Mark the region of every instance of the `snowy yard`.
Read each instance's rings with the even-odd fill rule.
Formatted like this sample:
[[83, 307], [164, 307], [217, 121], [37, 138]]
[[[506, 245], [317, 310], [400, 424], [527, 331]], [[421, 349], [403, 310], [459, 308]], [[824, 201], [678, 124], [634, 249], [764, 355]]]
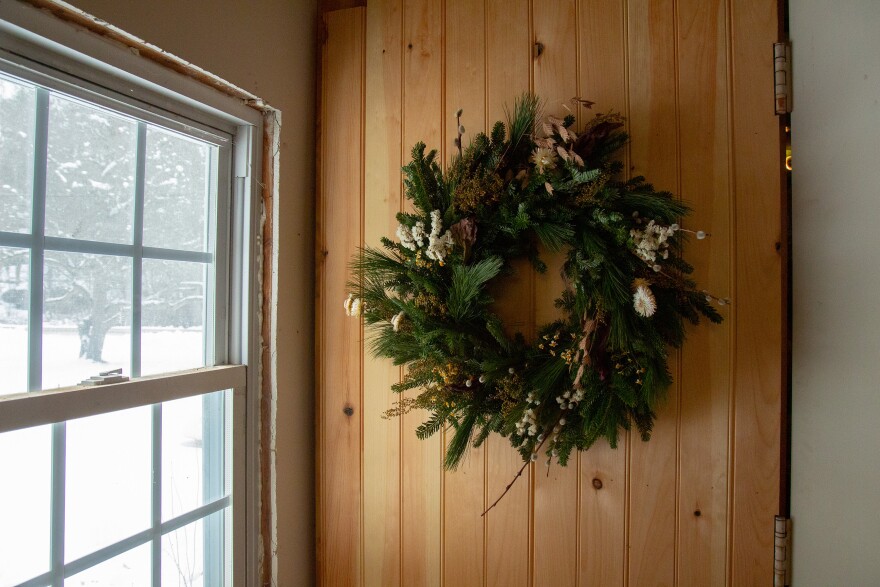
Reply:
[[[151, 410], [148, 406], [71, 421], [67, 424], [66, 459], [65, 559], [66, 563], [148, 528], [151, 520]], [[0, 587], [12, 586], [49, 570], [51, 500], [51, 425], [0, 434], [0, 552]], [[202, 505], [202, 397], [167, 402], [163, 407], [162, 449], [162, 520], [166, 520]], [[79, 359], [80, 342], [75, 327], [46, 327], [43, 334], [43, 388], [72, 385], [101, 371], [119, 367], [129, 374], [130, 331], [116, 328], [108, 334], [104, 348], [105, 364]], [[186, 369], [202, 365], [202, 332], [194, 329], [144, 329], [142, 338], [144, 374]], [[162, 538], [162, 585], [202, 585], [202, 522], [194, 523]], [[148, 543], [68, 579], [65, 586], [108, 585], [112, 586], [149, 585], [151, 548]], [[26, 390], [27, 356], [27, 330], [25, 325], [0, 325], [0, 395]]]

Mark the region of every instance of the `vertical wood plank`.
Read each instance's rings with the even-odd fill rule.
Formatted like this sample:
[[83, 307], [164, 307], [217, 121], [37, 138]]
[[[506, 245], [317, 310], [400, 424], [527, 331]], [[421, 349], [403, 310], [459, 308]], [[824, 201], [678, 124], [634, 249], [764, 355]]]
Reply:
[[[566, 468], [554, 463], [548, 470], [543, 453], [534, 468], [533, 584], [537, 586], [575, 585], [577, 576], [578, 498], [578, 459], [574, 458]], [[578, 93], [577, 6], [575, 0], [533, 3], [533, 21], [536, 50], [533, 61], [534, 91], [543, 100], [544, 114], [564, 117], [567, 112], [561, 105], [568, 102]], [[554, 321], [560, 314], [554, 303], [564, 289], [561, 268], [566, 253], [560, 252], [553, 254], [544, 254], [548, 267], [547, 273], [535, 277], [535, 319], [538, 326]]]
[[[319, 453], [319, 544], [318, 578], [323, 585], [360, 585], [361, 483], [361, 438], [362, 330], [360, 320], [348, 318], [342, 311], [341, 303], [347, 295], [346, 283], [349, 279], [348, 261], [362, 242], [363, 148], [364, 8], [329, 13], [324, 18], [326, 36], [322, 59], [321, 119], [325, 121], [346, 121], [346, 124], [323, 124], [320, 145], [320, 225], [318, 235], [320, 265], [318, 310], [319, 356], [322, 360], [318, 375], [319, 395], [318, 407]], [[353, 417], [343, 411], [348, 407], [354, 408]]]
[[[380, 247], [380, 237], [394, 234], [396, 229], [395, 214], [401, 209], [401, 66], [402, 0], [382, 0], [368, 3], [366, 10], [366, 55], [365, 188], [364, 234], [366, 246]], [[381, 416], [399, 397], [391, 391], [391, 385], [400, 380], [400, 369], [389, 360], [375, 359], [365, 348], [364, 361], [364, 434], [363, 443], [364, 465], [364, 531], [361, 539], [364, 553], [364, 586], [400, 587], [401, 583], [400, 445], [401, 423], [399, 419], [385, 419]]]
[[[624, 585], [625, 539], [626, 469], [626, 435], [622, 435], [618, 447], [614, 450], [604, 441], [599, 442], [588, 451], [579, 455], [580, 464], [578, 580], [577, 585], [584, 587], [599, 585], [611, 587]], [[578, 10], [579, 86], [578, 92], [581, 97], [595, 102], [592, 112], [626, 111], [626, 86], [625, 63], [626, 49], [624, 0], [579, 0]], [[582, 109], [579, 114], [580, 121], [585, 121], [592, 115], [591, 111]]]
[[767, 554], [772, 547], [771, 526], [779, 506], [781, 390], [783, 386], [782, 354], [786, 317], [782, 283], [784, 240], [782, 234], [783, 192], [781, 125], [767, 101], [772, 99], [766, 80], [774, 74], [770, 44], [779, 39], [780, 23], [777, 0], [754, 0], [747, 3], [731, 2], [733, 119], [735, 175], [735, 267], [736, 281], [732, 314], [735, 318], [735, 360], [733, 371], [735, 386], [732, 527], [731, 584], [744, 586], [765, 583], [772, 574], [772, 560]]
[[[673, 0], [629, 0], [628, 11], [629, 129], [632, 137], [630, 149], [631, 171], [628, 175], [645, 175], [659, 189], [678, 191], [678, 154], [676, 96], [675, 31], [675, 4]], [[670, 366], [675, 381], [669, 392], [666, 404], [657, 410], [657, 420], [650, 442], [642, 442], [635, 433], [630, 435], [629, 558], [629, 585], [638, 586], [674, 585], [675, 581], [677, 458], [678, 391], [680, 383], [676, 355], [670, 355]]]
[[[450, 2], [446, 4], [445, 77], [446, 107], [443, 114], [446, 131], [445, 163], [447, 167], [458, 152], [452, 143], [458, 131], [454, 114], [460, 107], [463, 111], [462, 125], [466, 132], [461, 141], [465, 147], [471, 137], [485, 129], [486, 59], [485, 10], [482, 1]], [[455, 471], [444, 471], [443, 574], [445, 585], [482, 585], [484, 581], [484, 557], [485, 535], [484, 518], [480, 515], [485, 509], [486, 450], [484, 445], [478, 448], [470, 448], [463, 461]]]
[[[505, 105], [512, 109], [516, 99], [529, 89], [531, 62], [531, 40], [529, 34], [529, 0], [486, 0], [487, 25], [486, 32], [487, 70], [486, 107], [489, 125], [505, 118]], [[521, 587], [529, 585], [530, 529], [531, 494], [528, 475], [524, 474], [498, 505], [486, 515], [486, 586]], [[502, 285], [504, 294], [500, 296], [495, 308], [511, 335], [518, 330], [528, 337], [533, 336], [533, 275], [528, 263], [517, 263], [515, 267], [515, 275], [506, 279]], [[487, 463], [486, 494], [488, 503], [492, 503], [504, 490], [522, 464], [521, 458], [505, 438], [494, 436], [486, 441]]]
[[[693, 213], [685, 222], [686, 228], [708, 231], [712, 237], [701, 241], [692, 239], [686, 249], [687, 258], [695, 267], [694, 279], [705, 288], [721, 297], [730, 297], [731, 208], [730, 189], [730, 131], [728, 121], [727, 12], [724, 0], [678, 0], [678, 43], [681, 161], [681, 197], [693, 207]], [[730, 412], [730, 350], [731, 323], [729, 319], [719, 326], [690, 328], [686, 345], [682, 348], [681, 391], [680, 472], [678, 570], [678, 583], [684, 585], [724, 585], [726, 580], [728, 456], [728, 424]]]
[[[426, 412], [415, 411], [403, 416], [401, 473], [402, 477], [402, 584], [408, 586], [440, 586], [442, 579], [442, 458], [442, 438], [439, 434], [425, 441], [419, 441], [415, 435], [415, 428], [425, 420]], [[406, 0], [403, 12], [403, 134], [404, 162], [409, 161], [408, 152], [417, 141], [424, 141], [429, 149], [438, 149], [442, 154], [443, 86], [442, 66], [443, 54], [443, 2], [439, 0]]]

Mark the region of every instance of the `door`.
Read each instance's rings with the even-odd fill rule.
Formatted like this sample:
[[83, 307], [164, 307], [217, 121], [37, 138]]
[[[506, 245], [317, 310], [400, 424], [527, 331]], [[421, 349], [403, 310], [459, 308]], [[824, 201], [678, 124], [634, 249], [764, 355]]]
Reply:
[[[525, 0], [371, 0], [363, 7], [328, 12], [323, 15], [317, 262], [318, 488], [319, 577], [322, 585], [409, 586], [660, 586], [765, 585], [773, 580], [773, 518], [780, 506], [785, 306], [781, 134], [774, 112], [772, 44], [779, 36], [777, 0], [556, 0], [548, 3]], [[418, 412], [388, 421], [380, 417], [396, 398], [389, 387], [401, 377], [400, 369], [369, 357], [362, 327], [343, 313], [349, 259], [358, 246], [395, 233], [395, 213], [404, 207], [400, 170], [413, 144], [423, 140], [449, 162], [456, 130], [455, 111], [462, 107], [467, 134], [488, 129], [524, 90], [540, 95], [547, 114], [563, 114], [561, 103], [577, 95], [596, 102], [594, 110], [623, 112], [632, 139], [622, 156], [630, 175], [646, 175], [655, 185], [679, 194], [695, 208], [690, 223], [711, 233], [711, 238], [687, 246], [699, 284], [732, 302], [722, 326], [691, 329], [687, 343], [671, 362], [675, 382], [649, 443], [628, 434], [616, 449], [599, 444], [562, 467], [533, 464], [494, 510], [481, 516], [518, 471], [520, 459], [503, 438], [491, 438], [454, 473], [441, 469], [442, 436], [417, 441]], [[558, 283], [525, 274], [500, 300], [507, 321], [529, 335], [552, 314]]]

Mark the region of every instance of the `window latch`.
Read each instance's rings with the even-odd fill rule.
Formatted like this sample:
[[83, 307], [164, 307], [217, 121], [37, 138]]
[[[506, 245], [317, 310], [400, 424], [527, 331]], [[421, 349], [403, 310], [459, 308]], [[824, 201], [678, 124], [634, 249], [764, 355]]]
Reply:
[[84, 380], [80, 382], [80, 385], [89, 386], [103, 385], [128, 381], [130, 377], [122, 375], [122, 368], [101, 372], [97, 375]]

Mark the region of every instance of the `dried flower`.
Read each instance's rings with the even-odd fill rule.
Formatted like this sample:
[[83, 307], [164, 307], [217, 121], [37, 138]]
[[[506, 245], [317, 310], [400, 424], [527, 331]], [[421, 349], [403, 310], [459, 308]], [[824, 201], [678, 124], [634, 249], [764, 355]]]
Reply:
[[493, 172], [483, 174], [469, 175], [460, 180], [456, 186], [454, 196], [455, 207], [463, 214], [472, 213], [480, 208], [491, 207], [501, 200], [504, 193], [504, 180]]
[[[650, 220], [644, 229], [631, 229], [630, 234], [635, 245], [634, 253], [652, 267], [656, 272], [661, 268], [656, 263], [658, 255], [664, 259], [668, 258], [669, 241], [678, 229], [678, 225], [674, 224], [667, 227]], [[641, 219], [634, 213], [634, 219], [638, 225]]]
[[531, 158], [532, 161], [535, 165], [539, 173], [543, 173], [547, 170], [555, 169], [556, 165], [556, 155], [550, 149], [542, 147], [537, 147], [533, 152]]
[[656, 300], [647, 283], [642, 280], [636, 280], [642, 283], [637, 283], [633, 299], [634, 310], [640, 315], [644, 317], [650, 317], [656, 312]]
[[441, 236], [442, 224], [442, 218], [439, 210], [435, 210], [431, 212], [431, 232], [428, 238], [428, 246], [426, 254], [430, 259], [438, 261], [442, 263], [446, 255], [450, 253], [454, 244], [449, 229]]
[[417, 221], [415, 225], [411, 229], [411, 234], [413, 239], [418, 247], [421, 247], [426, 236], [424, 229], [424, 223], [421, 221]]
[[477, 225], [474, 218], [464, 218], [451, 227], [450, 231], [454, 242], [463, 249], [465, 262], [469, 261], [471, 248], [476, 242], [477, 234]]
[[416, 251], [417, 247], [416, 243], [412, 235], [410, 230], [404, 224], [399, 224], [397, 229], [396, 234], [401, 243], [402, 246], [412, 251]]

